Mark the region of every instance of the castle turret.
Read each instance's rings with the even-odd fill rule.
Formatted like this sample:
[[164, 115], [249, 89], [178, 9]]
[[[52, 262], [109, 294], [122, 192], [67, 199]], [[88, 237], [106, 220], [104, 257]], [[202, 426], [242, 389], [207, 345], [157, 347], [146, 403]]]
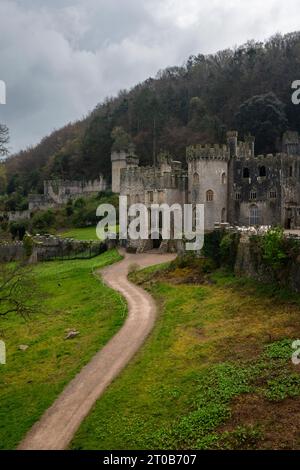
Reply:
[[298, 132], [290, 131], [288, 131], [284, 133], [283, 138], [283, 144], [282, 142], [283, 152], [289, 155], [297, 155], [300, 153], [300, 149], [299, 136]]
[[229, 147], [230, 151], [230, 157], [234, 157], [237, 156], [238, 146], [238, 132], [236, 131], [228, 131], [227, 134], [227, 143]]
[[116, 127], [112, 132], [112, 137], [114, 141], [112, 148], [111, 158], [112, 168], [112, 192], [116, 193], [120, 193], [120, 187], [121, 173], [122, 169], [134, 167], [138, 166], [139, 162], [138, 158], [135, 154], [135, 149], [130, 137], [124, 130], [122, 127]]
[[137, 167], [139, 163], [139, 159], [134, 153], [133, 148], [126, 150], [113, 150], [111, 154], [112, 172], [112, 193], [120, 193], [120, 187], [121, 173], [122, 169]]

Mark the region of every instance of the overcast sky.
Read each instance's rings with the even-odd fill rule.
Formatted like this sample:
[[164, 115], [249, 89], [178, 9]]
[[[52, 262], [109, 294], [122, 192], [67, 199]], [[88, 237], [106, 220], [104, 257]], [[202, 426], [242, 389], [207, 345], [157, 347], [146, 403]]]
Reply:
[[151, 76], [155, 76], [158, 70], [173, 65], [182, 65], [190, 54], [208, 53], [240, 44], [251, 38], [262, 40], [277, 32], [285, 33], [300, 29], [300, 17], [299, 0], [182, 0], [0, 0], [0, 79], [7, 83], [7, 105], [0, 105], [0, 122], [5, 122], [10, 128], [12, 152], [36, 143], [44, 136], [68, 122], [82, 117], [102, 100]]

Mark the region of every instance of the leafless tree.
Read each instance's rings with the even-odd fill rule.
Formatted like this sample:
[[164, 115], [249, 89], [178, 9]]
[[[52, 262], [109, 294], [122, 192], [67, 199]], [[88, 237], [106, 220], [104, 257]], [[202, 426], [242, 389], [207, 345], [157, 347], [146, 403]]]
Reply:
[[9, 131], [6, 125], [4, 125], [0, 123], [0, 156], [3, 156], [7, 155], [8, 151], [7, 145], [9, 141]]
[[13, 313], [15, 313], [23, 317], [27, 317], [34, 312], [35, 312], [37, 307], [34, 302], [35, 283], [32, 268], [28, 265], [22, 264], [20, 263], [16, 264], [0, 263], [0, 317]]

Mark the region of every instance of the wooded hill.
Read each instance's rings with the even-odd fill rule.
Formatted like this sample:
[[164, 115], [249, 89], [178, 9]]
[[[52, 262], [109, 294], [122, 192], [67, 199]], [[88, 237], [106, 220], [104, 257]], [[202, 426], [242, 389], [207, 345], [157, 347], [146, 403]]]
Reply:
[[143, 165], [153, 161], [153, 147], [157, 152], [161, 149], [168, 150], [175, 158], [185, 161], [185, 146], [194, 143], [224, 143], [226, 130], [236, 128], [242, 136], [249, 133], [256, 135], [256, 151], [263, 154], [280, 150], [280, 137], [286, 129], [300, 130], [300, 107], [291, 103], [291, 83], [300, 78], [300, 31], [283, 36], [278, 34], [263, 43], [251, 41], [235, 49], [226, 49], [215, 54], [191, 56], [183, 66], [168, 68], [159, 72], [155, 78], [150, 78], [128, 91], [121, 91], [117, 97], [108, 99], [98, 105], [86, 119], [70, 124], [46, 137], [35, 147], [27, 149], [8, 159], [6, 164], [8, 193], [22, 192], [25, 197], [30, 191], [42, 191], [43, 179], [56, 177], [73, 179], [94, 178], [100, 173], [110, 178], [110, 153], [112, 142], [111, 134], [114, 127], [121, 126], [131, 135]]

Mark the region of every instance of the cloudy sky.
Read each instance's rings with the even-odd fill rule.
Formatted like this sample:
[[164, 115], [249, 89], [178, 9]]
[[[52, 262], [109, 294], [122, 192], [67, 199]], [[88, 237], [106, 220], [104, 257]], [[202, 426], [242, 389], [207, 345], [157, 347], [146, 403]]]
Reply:
[[210, 0], [8, 0], [0, 0], [0, 80], [5, 80], [7, 87], [7, 105], [0, 105], [0, 122], [4, 122], [9, 126], [11, 135], [11, 150], [15, 151], [37, 142], [46, 134], [68, 122], [83, 116], [102, 100], [155, 74], [159, 69], [174, 65], [182, 65], [189, 55], [214, 52], [227, 47], [238, 45], [252, 38], [262, 40], [277, 32], [288, 32], [300, 29], [300, 17], [299, 0]]

